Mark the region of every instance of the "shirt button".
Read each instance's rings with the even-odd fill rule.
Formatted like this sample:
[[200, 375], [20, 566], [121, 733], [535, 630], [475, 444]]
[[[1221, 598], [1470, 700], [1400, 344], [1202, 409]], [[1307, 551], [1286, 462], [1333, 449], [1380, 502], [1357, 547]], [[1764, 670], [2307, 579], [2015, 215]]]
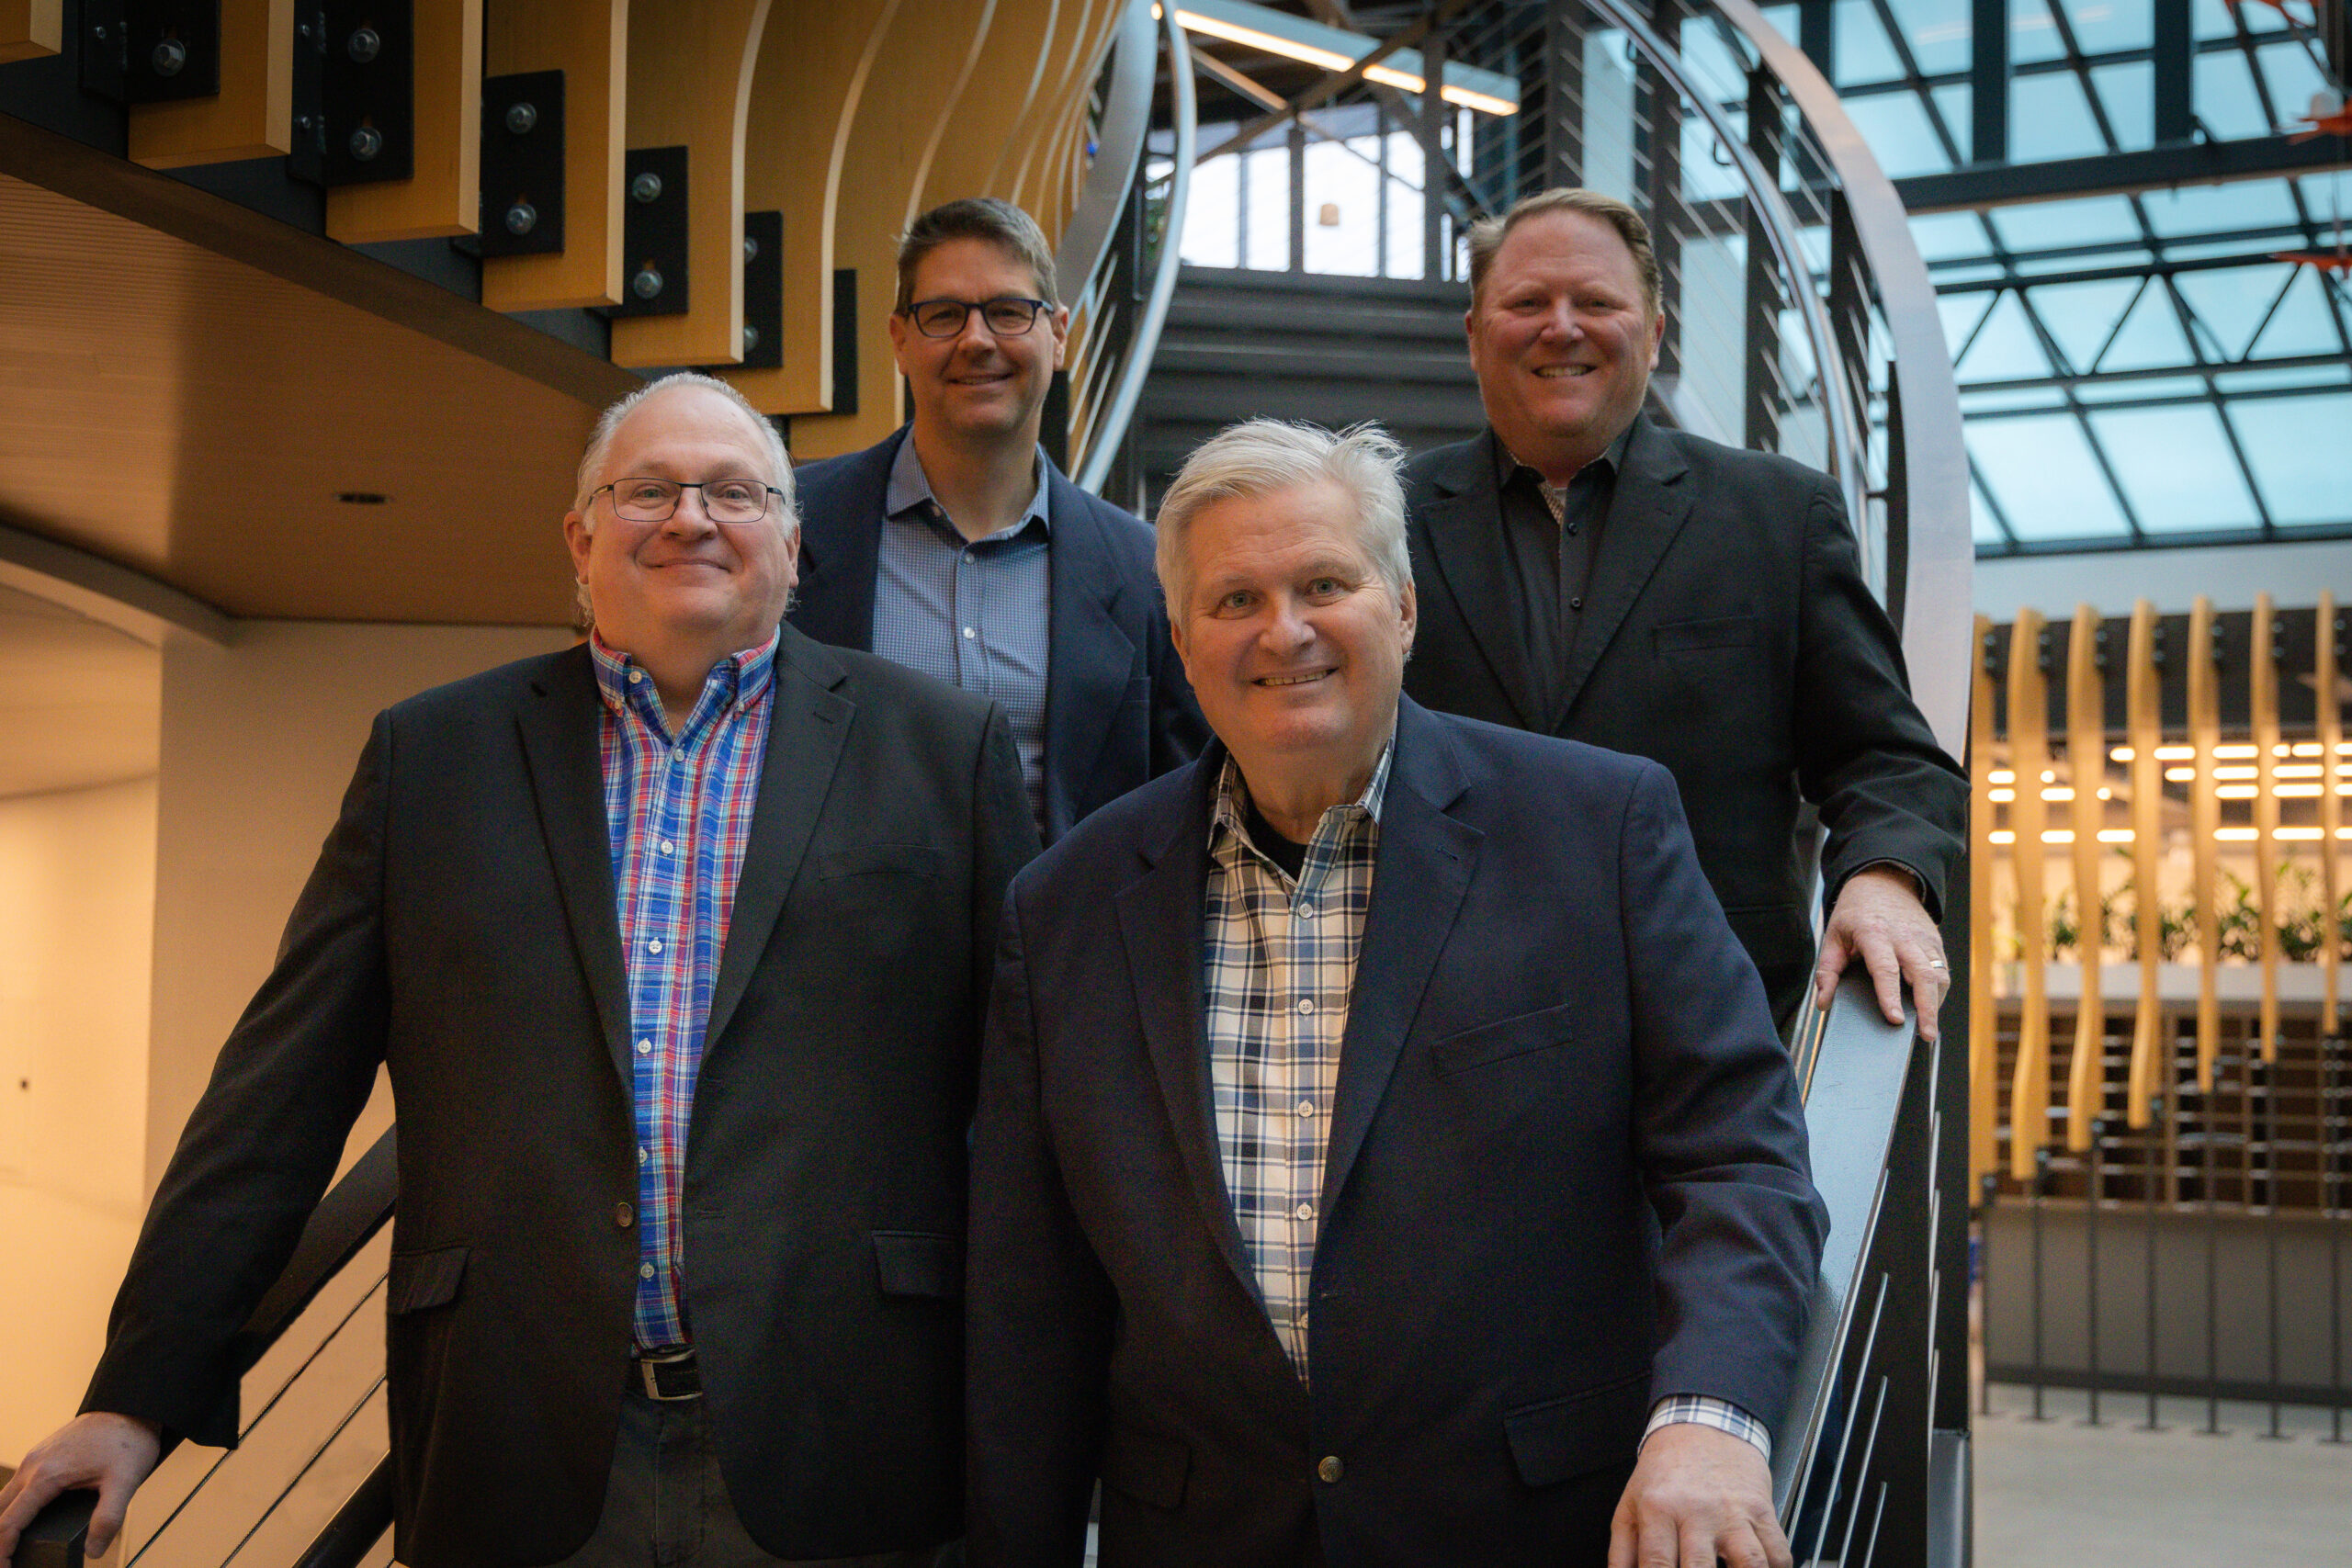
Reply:
[[643, 671], [637, 670], [631, 670], [628, 675], [628, 682], [632, 684], [641, 683], [643, 678]]
[[1314, 1001], [1310, 998], [1302, 998], [1298, 1001], [1296, 1010], [1301, 1015], [1312, 1014], [1316, 1010]]
[[649, 1261], [641, 1263], [639, 1272], [640, 1279], [649, 1280], [654, 1278], [656, 1270], [653, 1264]]
[[663, 949], [663, 943], [658, 939], [650, 940], [648, 946], [650, 953], [659, 954]]
[[1316, 1469], [1317, 1477], [1325, 1483], [1337, 1484], [1342, 1478], [1345, 1470], [1341, 1461], [1337, 1455], [1327, 1455], [1318, 1461]]
[[686, 751], [682, 746], [673, 750], [671, 754], [672, 761], [676, 764], [683, 764], [686, 759]]
[[660, 844], [661, 852], [666, 855], [673, 853], [674, 850], [673, 840], [664, 840]]
[[1578, 531], [1578, 525], [1575, 523], [1570, 523], [1566, 525], [1566, 532], [1571, 536], [1575, 536]]
[[1313, 1220], [1315, 1212], [1312, 1202], [1302, 1202], [1295, 1208], [1295, 1216], [1298, 1221], [1305, 1222]]
[[650, 1039], [639, 1041], [636, 1047], [638, 1053], [641, 1055], [650, 1054], [653, 1048], [652, 1043]]
[[1299, 905], [1296, 911], [1299, 918], [1310, 919], [1316, 918], [1317, 911], [1316, 907], [1310, 903]]
[[632, 1227], [635, 1220], [634, 1209], [630, 1203], [623, 1201], [616, 1204], [613, 1211], [613, 1221], [616, 1227], [625, 1230]]
[[641, 1167], [650, 1161], [650, 1149], [640, 1146], [638, 1150], [638, 1157]]
[[1297, 1107], [1297, 1113], [1302, 1117], [1311, 1117], [1315, 1112], [1315, 1104], [1310, 1100], [1302, 1099]]
[[975, 638], [977, 635], [975, 627], [967, 626], [962, 629], [962, 636], [967, 639]]
[[1580, 611], [1582, 604], [1581, 596], [1571, 597], [1569, 606], [1572, 611]]

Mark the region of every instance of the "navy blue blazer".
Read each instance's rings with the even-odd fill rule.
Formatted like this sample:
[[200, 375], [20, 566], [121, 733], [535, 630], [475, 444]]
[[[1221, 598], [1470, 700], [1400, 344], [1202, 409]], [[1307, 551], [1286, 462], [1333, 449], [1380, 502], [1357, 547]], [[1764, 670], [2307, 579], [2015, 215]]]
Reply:
[[1311, 1388], [1295, 1375], [1266, 1316], [1231, 1213], [1212, 1115], [1201, 997], [1205, 852], [1221, 748], [1094, 816], [1015, 879], [1001, 931], [976, 1134], [968, 1291], [968, 1551], [976, 1568], [1079, 1563], [1091, 1484], [1101, 1476], [1103, 1566], [1305, 1562], [1316, 1539], [1331, 1568], [1598, 1562], [1649, 1409], [1677, 1393], [1722, 1396], [1772, 1422], [1783, 1409], [1827, 1219], [1809, 1179], [1800, 1100], [1759, 983], [1700, 870], [1670, 775], [1656, 763], [1425, 710], [1405, 699], [1381, 818], [1377, 865], [1330, 1121], [1312, 1297]]
[[[1044, 839], [1051, 843], [1089, 813], [1200, 753], [1208, 733], [1171, 643], [1153, 564], [1153, 535], [1138, 518], [1080, 490], [1048, 462], [1050, 592]], [[796, 468], [802, 532], [799, 588], [788, 620], [821, 642], [871, 652], [876, 576], [889, 472], [910, 427], [903, 427], [876, 446]]]

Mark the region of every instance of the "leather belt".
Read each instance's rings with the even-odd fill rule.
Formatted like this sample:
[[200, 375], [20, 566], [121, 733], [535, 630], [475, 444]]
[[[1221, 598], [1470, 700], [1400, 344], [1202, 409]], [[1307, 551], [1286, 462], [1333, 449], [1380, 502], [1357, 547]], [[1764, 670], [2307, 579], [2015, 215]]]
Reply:
[[680, 1401], [702, 1398], [703, 1391], [695, 1350], [691, 1346], [648, 1352], [640, 1351], [631, 1357], [628, 1385], [656, 1401]]

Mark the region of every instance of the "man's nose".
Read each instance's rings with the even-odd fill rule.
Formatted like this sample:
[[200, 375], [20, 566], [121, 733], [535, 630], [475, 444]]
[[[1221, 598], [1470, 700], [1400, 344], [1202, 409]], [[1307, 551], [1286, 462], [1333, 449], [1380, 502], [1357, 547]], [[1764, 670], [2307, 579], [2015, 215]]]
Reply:
[[992, 351], [998, 346], [998, 338], [986, 323], [984, 309], [978, 307], [967, 309], [965, 320], [956, 338], [956, 345], [958, 350]]
[[1271, 648], [1283, 651], [1289, 651], [1311, 643], [1315, 637], [1315, 630], [1305, 615], [1302, 605], [1294, 598], [1283, 596], [1271, 601], [1269, 617], [1261, 635]]
[[696, 535], [716, 529], [699, 487], [689, 487], [681, 490], [677, 502], [664, 525], [668, 531]]

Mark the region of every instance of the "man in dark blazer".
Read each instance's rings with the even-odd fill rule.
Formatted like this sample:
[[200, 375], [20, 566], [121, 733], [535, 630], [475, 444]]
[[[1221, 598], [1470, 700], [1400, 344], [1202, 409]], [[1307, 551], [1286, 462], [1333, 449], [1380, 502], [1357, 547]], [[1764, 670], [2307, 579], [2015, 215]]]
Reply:
[[662, 380], [610, 411], [589, 448], [567, 534], [595, 621], [592, 642], [431, 691], [381, 714], [267, 981], [228, 1042], [148, 1215], [82, 1416], [32, 1452], [0, 1502], [0, 1558], [29, 1515], [63, 1485], [101, 1488], [91, 1546], [106, 1547], [165, 1434], [225, 1445], [239, 1429], [231, 1338], [285, 1261], [383, 1064], [390, 1071], [400, 1130], [387, 1369], [400, 1561], [422, 1567], [826, 1560], [924, 1565], [960, 1530], [960, 1318], [967, 1145], [987, 967], [1005, 885], [1035, 845], [1002, 712], [872, 657], [826, 649], [777, 624], [794, 577], [790, 475], [772, 427], [719, 382], [687, 374]]
[[1770, 1499], [1769, 1429], [1784, 1406], [1826, 1220], [1808, 1179], [1798, 1097], [1758, 982], [1698, 869], [1670, 778], [1653, 763], [1430, 712], [1397, 693], [1415, 615], [1391, 442], [1252, 421], [1197, 451], [1162, 504], [1159, 559], [1180, 649], [1220, 745], [1087, 820], [1015, 881], [1001, 939], [976, 1131], [969, 1304], [970, 1561], [978, 1568], [1075, 1568], [1099, 1475], [1102, 1567], [1432, 1568], [1611, 1562], [1755, 1568], [1789, 1562]]
[[[1811, 980], [1823, 999], [1849, 958], [1863, 958], [1890, 1021], [1900, 1017], [1899, 979], [1910, 982], [1928, 1038], [1947, 979], [1936, 920], [1960, 849], [1967, 784], [1911, 701], [1897, 636], [1862, 580], [1840, 495], [1827, 477], [1776, 456], [1736, 451], [1661, 424], [1641, 411], [1663, 329], [1657, 264], [1643, 220], [1622, 202], [1584, 190], [1555, 190], [1532, 197], [1471, 234], [1472, 303], [1464, 321], [1490, 429], [1471, 441], [1424, 454], [1408, 468], [1407, 492], [1423, 624], [1405, 689], [1430, 707], [1654, 758], [1674, 773], [1705, 871], [1786, 1026]], [[1811, 919], [1814, 856], [1794, 836], [1805, 801], [1828, 830], [1819, 864], [1829, 909], [1817, 974]]]
[[1038, 445], [1044, 404], [1064, 347], [1069, 311], [1057, 303], [1053, 255], [1035, 222], [1014, 206], [990, 197], [951, 201], [919, 217], [900, 243], [890, 338], [914, 408], [910, 423], [873, 448], [803, 466], [798, 474], [804, 522], [801, 586], [790, 618], [807, 634], [832, 645], [871, 650], [1003, 703], [1009, 712], [1040, 831], [1049, 843], [1091, 811], [1197, 753], [1206, 733], [1169, 641], [1163, 610], [1150, 576], [1150, 530], [1135, 516], [1078, 489], [1054, 465]]

